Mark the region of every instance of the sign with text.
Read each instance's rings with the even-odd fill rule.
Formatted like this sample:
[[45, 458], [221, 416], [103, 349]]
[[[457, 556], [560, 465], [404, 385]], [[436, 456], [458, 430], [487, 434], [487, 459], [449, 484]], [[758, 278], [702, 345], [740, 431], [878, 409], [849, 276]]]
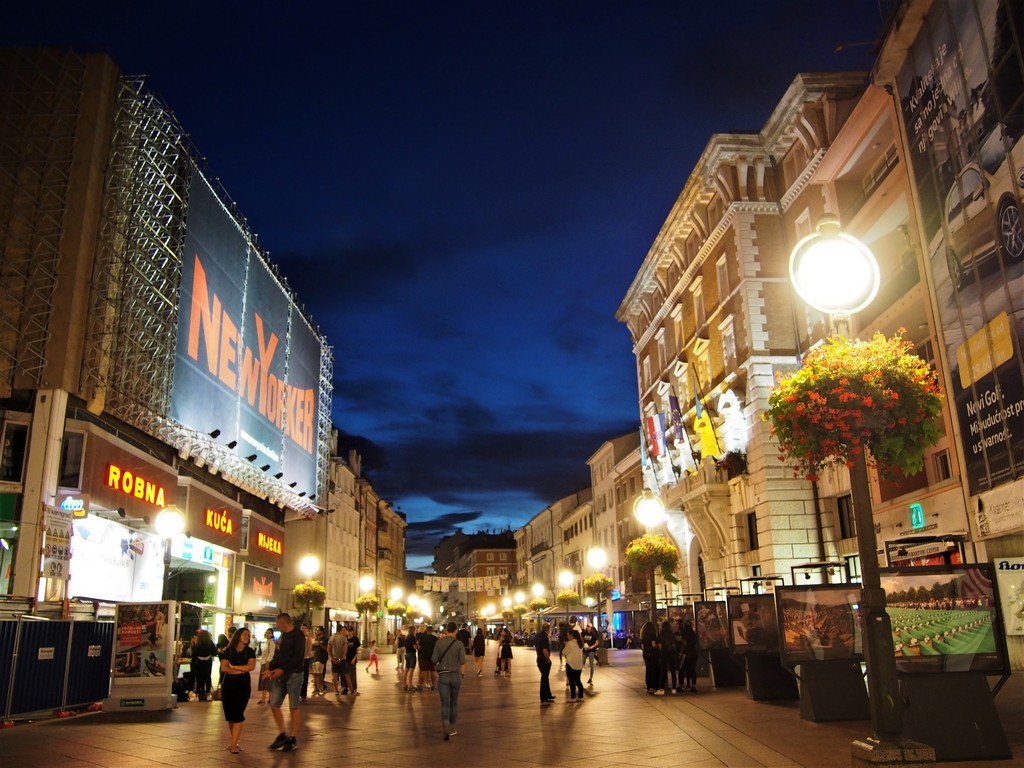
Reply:
[[208, 433], [218, 430], [220, 442], [236, 441], [235, 452], [272, 475], [282, 473], [281, 481], [313, 497], [316, 493], [316, 430], [322, 341], [309, 327], [288, 291], [279, 282], [201, 174], [194, 169], [190, 185], [182, 269], [181, 301], [172, 392], [171, 416], [192, 429]]
[[194, 484], [185, 485], [186, 498], [185, 505], [186, 528], [185, 532], [189, 535], [220, 546], [235, 552], [241, 550], [242, 538], [242, 510], [237, 504], [206, 491]]
[[125, 509], [128, 517], [149, 519], [151, 523], [159, 511], [168, 505], [175, 503], [177, 490], [177, 474], [168, 466], [140, 456], [105, 439], [99, 435], [90, 432], [85, 455], [84, 470], [84, 489], [88, 494], [88, 501], [96, 507], [113, 510], [120, 508]]
[[44, 506], [44, 531], [42, 569], [41, 575], [47, 578], [66, 581], [69, 577], [69, 568], [71, 556], [71, 544], [73, 512], [49, 506]]
[[933, 3], [896, 81], [909, 147], [909, 157], [935, 290], [935, 298], [951, 367], [949, 392], [960, 424], [970, 494], [985, 493], [1024, 474], [1024, 382], [1020, 342], [1024, 319], [1017, 310], [1024, 302], [1024, 225], [1021, 213], [1021, 195], [1024, 176], [1024, 109], [1021, 98], [1024, 71], [1020, 47], [1024, 26], [1014, 4], [991, 0]]
[[278, 567], [283, 566], [284, 531], [255, 514], [249, 514], [248, 519], [248, 542], [247, 551], [249, 560], [268, 565]]

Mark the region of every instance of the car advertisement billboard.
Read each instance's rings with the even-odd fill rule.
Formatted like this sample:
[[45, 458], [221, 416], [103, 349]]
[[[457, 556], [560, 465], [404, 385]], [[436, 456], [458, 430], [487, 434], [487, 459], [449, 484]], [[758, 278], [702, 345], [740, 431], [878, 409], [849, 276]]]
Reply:
[[970, 493], [980, 494], [1019, 476], [1024, 466], [1024, 374], [1020, 343], [1024, 326], [1024, 225], [1020, 214], [1024, 174], [1024, 75], [1018, 43], [1024, 32], [1018, 0], [938, 0], [929, 11], [896, 81], [938, 310], [943, 330], [951, 381], [950, 393], [961, 429]]
[[236, 453], [298, 492], [316, 496], [316, 430], [322, 340], [310, 327], [290, 296], [203, 176], [193, 168], [189, 190], [182, 270], [181, 298], [170, 416], [188, 428], [217, 436], [218, 443], [232, 446]]

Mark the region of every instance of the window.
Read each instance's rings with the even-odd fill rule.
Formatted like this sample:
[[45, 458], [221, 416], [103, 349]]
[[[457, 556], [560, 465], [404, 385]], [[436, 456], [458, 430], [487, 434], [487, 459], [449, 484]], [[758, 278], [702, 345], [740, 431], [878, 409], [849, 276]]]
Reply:
[[721, 334], [724, 369], [727, 373], [735, 370], [737, 361], [735, 334], [731, 314], [719, 327]]
[[487, 561], [494, 561], [494, 553], [492, 552], [488, 552], [486, 556]]
[[503, 552], [499, 553], [499, 558], [501, 561], [505, 561], [507, 557], [507, 553], [506, 552]]
[[28, 424], [7, 423], [4, 428], [2, 447], [2, 455], [0, 455], [0, 481], [13, 482], [22, 482], [27, 443]]
[[759, 549], [757, 519], [756, 512], [751, 512], [746, 515], [746, 523], [748, 546], [748, 551], [755, 551]]
[[673, 330], [673, 341], [677, 348], [681, 347], [683, 342], [682, 305], [677, 304], [672, 310], [671, 314]]
[[651, 360], [649, 356], [646, 356], [643, 361], [643, 374], [644, 388], [646, 389], [650, 387], [651, 379]]
[[948, 450], [941, 450], [934, 455], [934, 461], [936, 481], [939, 482], [950, 479], [952, 476], [950, 460]]
[[836, 498], [839, 529], [841, 539], [848, 539], [856, 536], [856, 529], [853, 505], [851, 495], [845, 495]]
[[657, 363], [657, 369], [661, 372], [667, 364], [667, 359], [665, 333], [665, 328], [660, 328], [656, 335], [658, 356]]
[[706, 316], [703, 293], [702, 280], [698, 277], [690, 288], [691, 292], [693, 304], [695, 321], [695, 327], [699, 329], [706, 323]]
[[850, 577], [851, 582], [861, 582], [860, 559], [860, 555], [853, 555], [845, 558]]
[[723, 302], [728, 296], [731, 289], [729, 281], [728, 266], [726, 256], [724, 255], [718, 259], [716, 265], [719, 294], [719, 303]]
[[63, 440], [60, 464], [59, 487], [80, 490], [85, 437], [83, 433], [66, 432]]

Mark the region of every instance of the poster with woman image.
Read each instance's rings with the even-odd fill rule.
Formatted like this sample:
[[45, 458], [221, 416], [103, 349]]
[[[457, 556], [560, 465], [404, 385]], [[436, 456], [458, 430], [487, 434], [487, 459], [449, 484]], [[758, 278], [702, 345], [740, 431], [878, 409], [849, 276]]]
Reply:
[[723, 649], [728, 648], [728, 622], [727, 607], [725, 601], [698, 601], [693, 604], [696, 617], [695, 629], [698, 637], [698, 646], [701, 651]]
[[173, 603], [167, 602], [150, 603], [119, 603], [116, 610], [115, 627], [115, 652], [112, 677], [124, 679], [138, 679], [168, 677], [168, 670], [174, 663], [169, 654], [173, 652]]

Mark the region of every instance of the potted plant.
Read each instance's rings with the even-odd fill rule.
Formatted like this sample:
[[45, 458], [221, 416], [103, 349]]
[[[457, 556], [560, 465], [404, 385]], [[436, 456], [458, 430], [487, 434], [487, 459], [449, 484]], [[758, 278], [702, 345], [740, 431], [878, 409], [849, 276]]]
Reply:
[[296, 585], [293, 589], [293, 600], [296, 605], [302, 607], [304, 613], [311, 621], [313, 610], [323, 608], [326, 598], [326, 590], [322, 584], [316, 580], [308, 580]]
[[584, 593], [593, 597], [598, 601], [606, 599], [610, 594], [614, 588], [614, 583], [612, 579], [603, 574], [598, 573], [591, 576], [584, 580], [583, 585]]

